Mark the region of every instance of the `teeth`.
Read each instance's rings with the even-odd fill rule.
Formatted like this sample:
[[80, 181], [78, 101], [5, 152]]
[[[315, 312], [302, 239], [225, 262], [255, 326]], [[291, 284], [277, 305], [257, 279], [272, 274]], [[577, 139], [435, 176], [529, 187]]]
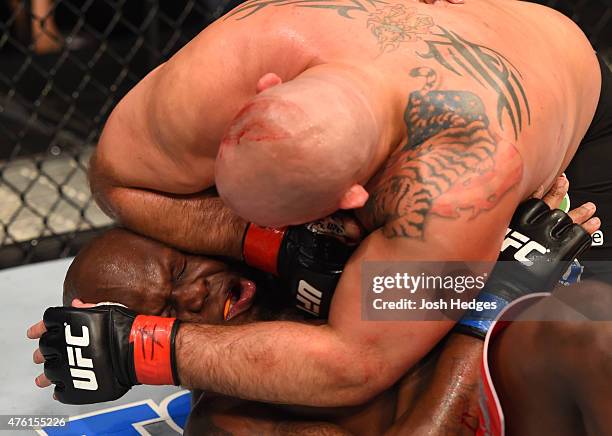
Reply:
[[227, 320], [230, 318], [229, 315], [231, 311], [231, 308], [239, 301], [240, 297], [240, 291], [236, 289], [232, 289], [229, 293], [229, 294], [225, 303], [224, 310], [224, 319]]
[[227, 299], [225, 303], [224, 310], [224, 319], [227, 320], [228, 320], [228, 316], [232, 306], [232, 295], [230, 294]]

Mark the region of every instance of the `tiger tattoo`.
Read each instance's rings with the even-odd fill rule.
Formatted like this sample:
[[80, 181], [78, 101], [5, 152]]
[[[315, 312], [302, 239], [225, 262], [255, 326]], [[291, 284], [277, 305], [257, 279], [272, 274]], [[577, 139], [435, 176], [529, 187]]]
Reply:
[[438, 80], [434, 69], [421, 67], [411, 70], [410, 76], [424, 78], [425, 82], [421, 89], [410, 93], [404, 115], [404, 120], [408, 130], [407, 142], [393, 153], [386, 164], [368, 186], [371, 194], [365, 209], [373, 228], [381, 227], [386, 238], [402, 237], [423, 239], [426, 222], [431, 213], [446, 217], [457, 217], [461, 209], [471, 209], [474, 216], [483, 210], [491, 209], [505, 192], [509, 190], [520, 177], [520, 167], [513, 168], [515, 176], [501, 180], [493, 175], [501, 150], [506, 158], [510, 154], [518, 153], [513, 145], [498, 138], [489, 128], [489, 122], [482, 100], [474, 93], [463, 91], [447, 91], [437, 90]]

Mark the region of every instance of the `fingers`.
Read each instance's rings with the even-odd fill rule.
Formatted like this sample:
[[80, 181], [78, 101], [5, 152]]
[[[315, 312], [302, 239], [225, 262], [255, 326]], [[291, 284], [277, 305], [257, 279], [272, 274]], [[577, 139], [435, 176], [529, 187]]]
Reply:
[[593, 203], [589, 202], [579, 207], [572, 210], [568, 212], [569, 217], [571, 218], [574, 223], [579, 224], [583, 224], [588, 220], [592, 218], [596, 211], [596, 207]]
[[47, 377], [43, 374], [40, 374], [37, 378], [36, 376], [35, 383], [36, 385], [41, 388], [45, 388], [51, 385], [51, 383]]
[[357, 223], [353, 218], [346, 216], [342, 216], [342, 224], [344, 228], [345, 235], [344, 236], [350, 240], [355, 242], [359, 242], [362, 238], [362, 231], [360, 227]]
[[558, 208], [567, 192], [569, 187], [569, 183], [567, 178], [563, 176], [559, 176], [555, 182], [548, 192], [541, 199], [552, 209]]
[[[31, 339], [38, 339], [46, 332], [46, 328], [42, 320], [38, 322], [27, 330], [27, 337]], [[35, 384], [39, 387], [43, 388], [51, 385], [51, 383], [44, 374], [40, 374], [35, 380]], [[36, 349], [33, 355], [33, 359], [34, 363], [39, 364], [43, 364], [45, 360], [40, 350], [41, 349]]]
[[599, 230], [601, 223], [600, 219], [596, 217], [594, 217], [582, 224], [582, 226], [586, 232], [587, 231], [591, 236], [592, 234], [598, 230]]
[[[51, 385], [51, 383], [47, 377], [43, 373], [36, 377], [35, 382], [36, 385], [41, 388], [45, 388]], [[41, 349], [36, 349], [34, 353], [33, 354], [33, 359], [34, 363], [39, 364], [41, 364], [45, 362], [44, 356], [42, 354], [40, 350]]]
[[601, 222], [599, 218], [593, 216], [596, 211], [596, 206], [590, 202], [583, 205], [568, 212], [569, 217], [571, 218], [573, 222], [582, 226], [584, 230], [591, 234], [598, 230], [601, 224]]
[[95, 304], [89, 303], [84, 303], [79, 299], [74, 299], [72, 302], [72, 306], [78, 308], [91, 308], [96, 306]]
[[46, 328], [43, 321], [42, 320], [37, 323], [29, 328], [27, 331], [27, 337], [30, 339], [39, 339], [42, 335], [42, 334], [46, 332]]
[[33, 362], [37, 364], [41, 364], [45, 361], [44, 357], [41, 352], [40, 349], [36, 349], [34, 353], [33, 354]]
[[540, 185], [536, 191], [531, 195], [531, 199], [532, 198], [542, 199], [545, 193], [545, 187], [542, 185]]

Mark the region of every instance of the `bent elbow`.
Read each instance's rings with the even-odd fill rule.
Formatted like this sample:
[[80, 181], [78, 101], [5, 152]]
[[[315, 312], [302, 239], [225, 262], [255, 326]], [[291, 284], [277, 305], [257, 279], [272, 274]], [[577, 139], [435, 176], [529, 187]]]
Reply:
[[392, 372], [388, 366], [382, 359], [371, 356], [364, 356], [363, 353], [359, 353], [350, 358], [336, 359], [334, 363], [332, 378], [335, 386], [329, 390], [333, 393], [330, 406], [353, 406], [360, 405], [369, 401], [389, 387], [396, 381]]
[[118, 220], [118, 205], [116, 203], [114, 192], [119, 188], [116, 183], [112, 180], [104, 169], [97, 156], [97, 152], [94, 152], [89, 163], [88, 180], [93, 199], [104, 213], [113, 219]]

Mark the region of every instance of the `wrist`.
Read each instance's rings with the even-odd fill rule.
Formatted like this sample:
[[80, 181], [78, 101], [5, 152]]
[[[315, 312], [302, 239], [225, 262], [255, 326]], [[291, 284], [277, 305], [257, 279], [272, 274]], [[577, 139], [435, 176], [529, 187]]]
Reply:
[[488, 331], [490, 330], [494, 322], [502, 311], [511, 302], [495, 293], [489, 292], [484, 288], [475, 299], [476, 303], [481, 305], [480, 309], [476, 308], [468, 311], [463, 316], [458, 322], [455, 327], [455, 332], [464, 334], [484, 340]]
[[198, 352], [198, 358], [195, 360], [194, 348], [202, 348], [201, 344], [204, 343], [208, 344], [210, 338], [201, 330], [204, 325], [184, 322], [178, 331], [175, 340], [175, 348], [177, 375], [181, 383], [181, 387], [188, 389], [196, 389], [204, 391], [212, 391], [211, 387], [203, 383], [208, 381], [207, 373], [204, 368], [209, 367], [210, 363], [203, 360], [202, 353]]
[[286, 228], [279, 229], [267, 227], [260, 227], [250, 222], [245, 230], [242, 245], [242, 252], [243, 260], [250, 266], [262, 271], [278, 275], [278, 258], [286, 231]]
[[231, 234], [228, 238], [226, 252], [228, 256], [236, 260], [244, 261], [243, 250], [243, 241], [250, 224], [242, 220], [238, 220], [232, 227]]
[[175, 318], [169, 318], [154, 316], [138, 315], [134, 320], [130, 332], [129, 340], [130, 348], [130, 363], [134, 362], [131, 370], [133, 381], [140, 384], [157, 385], [180, 385], [178, 374], [176, 358], [176, 338], [180, 322]]

